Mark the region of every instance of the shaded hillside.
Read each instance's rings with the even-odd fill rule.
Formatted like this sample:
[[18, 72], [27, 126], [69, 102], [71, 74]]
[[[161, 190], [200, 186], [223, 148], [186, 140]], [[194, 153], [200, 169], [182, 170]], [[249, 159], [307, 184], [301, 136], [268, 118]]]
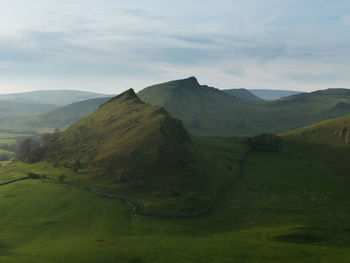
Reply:
[[48, 154], [56, 164], [74, 168], [89, 167], [94, 167], [100, 170], [100, 175], [105, 175], [108, 179], [126, 181], [139, 179], [150, 173], [158, 174], [167, 169], [181, 168], [185, 163], [186, 145], [191, 143], [191, 138], [178, 120], [172, 118], [164, 109], [146, 104], [137, 97], [133, 90], [128, 90], [100, 106], [96, 111], [80, 120], [60, 135], [57, 147], [50, 148]]
[[262, 99], [258, 97], [248, 90], [246, 89], [227, 89], [222, 91], [230, 95], [238, 98], [241, 99], [253, 101], [261, 101]]
[[174, 81], [156, 85], [146, 88], [138, 93], [139, 97], [143, 100], [153, 105], [158, 105], [163, 107], [175, 117], [181, 119], [186, 127], [193, 133], [200, 135], [218, 136], [248, 135], [260, 132], [266, 124], [264, 117], [259, 114], [254, 108], [254, 103], [232, 97], [224, 92], [214, 88], [199, 84], [196, 78], [192, 77], [187, 79]]
[[247, 90], [249, 91], [259, 98], [265, 100], [269, 101], [276, 100], [280, 99], [280, 98], [303, 93], [303, 92], [296, 91], [282, 90], [277, 90], [259, 89], [251, 89]]
[[85, 100], [96, 98], [107, 97], [110, 95], [89, 92], [72, 90], [44, 90], [42, 91], [36, 91], [19, 93], [7, 94], [0, 94], [0, 101], [5, 101], [21, 103], [33, 103], [50, 104], [55, 105], [62, 106]]

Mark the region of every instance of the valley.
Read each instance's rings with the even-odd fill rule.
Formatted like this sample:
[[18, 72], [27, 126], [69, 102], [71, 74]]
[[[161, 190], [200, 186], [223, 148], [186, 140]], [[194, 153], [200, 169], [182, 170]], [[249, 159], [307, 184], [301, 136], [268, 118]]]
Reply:
[[[344, 90], [332, 90], [296, 95], [270, 102], [241, 99], [206, 86], [200, 86], [194, 78], [149, 87], [137, 94], [131, 89], [111, 98], [97, 98], [42, 112], [20, 124], [24, 127], [36, 118], [35, 130], [19, 131], [4, 130], [0, 135], [1, 154], [8, 156], [0, 168], [0, 238], [0, 262], [115, 262], [116, 258], [122, 262], [296, 262], [349, 262], [350, 183], [347, 162], [350, 153], [347, 143], [348, 116], [327, 120], [294, 130], [290, 127], [347, 114], [348, 92]], [[230, 118], [242, 118], [258, 126], [225, 126]], [[38, 131], [53, 131], [57, 123], [61, 128], [70, 122], [74, 124], [53, 133], [41, 135]], [[182, 114], [194, 116], [200, 125], [194, 128]], [[262, 127], [277, 131], [286, 131], [278, 135], [258, 134], [265, 131]], [[199, 105], [205, 105], [203, 115], [190, 115]], [[51, 116], [51, 128], [43, 121]], [[141, 98], [147, 101], [158, 100], [147, 104]], [[235, 114], [226, 114], [229, 109]]]

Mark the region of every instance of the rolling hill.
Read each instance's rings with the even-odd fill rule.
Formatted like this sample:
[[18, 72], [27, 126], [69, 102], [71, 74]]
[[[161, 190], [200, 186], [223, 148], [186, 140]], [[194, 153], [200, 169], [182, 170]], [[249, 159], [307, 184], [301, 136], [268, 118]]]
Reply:
[[0, 94], [0, 101], [15, 102], [20, 103], [43, 104], [49, 104], [53, 105], [62, 106], [85, 100], [104, 97], [111, 97], [111, 95], [102, 94], [82, 91], [70, 90], [43, 90], [41, 91], [36, 91], [19, 93], [7, 94]]
[[[187, 79], [167, 82], [146, 88], [138, 93], [139, 97], [144, 101], [153, 105], [164, 107], [171, 115], [181, 120], [191, 134], [203, 136], [247, 136], [262, 133], [279, 133], [288, 131], [317, 122], [350, 114], [350, 90], [344, 89], [331, 89], [289, 96], [273, 101], [252, 101], [231, 96], [220, 90], [201, 84], [193, 77]], [[110, 98], [106, 97], [79, 102], [58, 108], [46, 113], [24, 118], [8, 118], [0, 119], [0, 124], [5, 128], [20, 131], [49, 131], [55, 128], [65, 129], [88, 114], [92, 112]]]
[[[30, 124], [28, 125], [38, 125], [43, 127], [58, 128], [64, 129], [68, 127], [77, 121], [93, 112], [101, 105], [111, 99], [108, 97], [104, 97], [102, 98], [97, 98], [74, 103], [64, 106], [58, 108], [50, 111], [35, 118], [26, 123]], [[32, 124], [30, 122], [34, 122]]]
[[341, 117], [324, 121], [305, 127], [300, 128], [283, 134], [283, 136], [289, 139], [294, 140], [298, 140], [304, 142], [327, 145], [329, 146], [350, 147], [350, 114], [345, 116]]
[[[74, 165], [78, 162], [80, 166], [88, 166], [92, 165], [100, 168], [107, 172], [109, 177], [117, 177], [122, 171], [123, 175], [135, 175], [145, 171], [156, 173], [158, 168], [163, 165], [168, 168], [174, 166], [177, 161], [181, 162], [181, 156], [185, 154], [186, 145], [191, 143], [191, 139], [181, 122], [171, 117], [164, 109], [146, 104], [139, 99], [133, 90], [128, 90], [103, 104], [95, 111], [91, 114], [78, 121], [61, 134], [58, 142], [60, 146], [55, 154], [54, 161], [59, 164], [68, 163]], [[174, 161], [174, 165], [169, 164]]]
[[337, 172], [340, 179], [350, 185], [350, 180], [349, 173], [350, 165], [349, 161], [350, 155], [350, 115], [324, 121], [305, 127], [300, 128], [286, 133], [281, 134], [285, 139], [288, 145], [298, 153], [302, 153], [317, 159], [326, 164]]
[[34, 114], [40, 113], [47, 112], [56, 108], [58, 108], [56, 106], [52, 105], [42, 104], [22, 103], [0, 101], [0, 118], [4, 118]]
[[265, 118], [258, 113], [254, 108], [255, 102], [251, 102], [233, 97], [220, 90], [204, 85], [200, 85], [195, 77], [190, 77], [188, 79], [173, 81], [148, 87], [139, 92], [138, 95], [142, 100], [150, 104], [164, 107], [170, 114], [179, 119], [182, 120], [187, 129], [191, 132], [198, 135], [213, 136], [222, 136], [247, 135], [257, 133], [264, 129], [266, 126]]
[[[24, 132], [22, 131], [39, 133], [50, 132], [57, 128], [63, 130], [82, 118], [96, 110], [99, 106], [109, 100], [110, 96], [105, 98], [98, 98], [74, 103], [64, 106], [59, 107], [55, 106], [37, 104], [26, 104], [20, 103], [3, 102], [3, 105], [9, 109], [8, 105], [13, 105], [15, 113], [8, 112], [4, 111], [2, 115], [0, 112], [0, 124], [2, 128], [11, 131]], [[25, 105], [28, 105], [32, 108], [29, 108]], [[1, 101], [0, 103], [0, 109], [1, 107]]]
[[[165, 199], [172, 198], [167, 206], [179, 199], [186, 199], [189, 193], [186, 189], [196, 189], [190, 186], [197, 182], [198, 186], [206, 182], [196, 170], [195, 165], [200, 155], [193, 144], [191, 138], [180, 121], [171, 117], [163, 108], [142, 102], [132, 90], [128, 90], [103, 104], [94, 112], [78, 121], [59, 135], [58, 139], [47, 148], [43, 160], [51, 163], [58, 167], [66, 167], [78, 173], [66, 179], [75, 182], [83, 182], [92, 187], [99, 187], [111, 193], [123, 194], [135, 200], [142, 198], [140, 205], [144, 205], [147, 200]], [[173, 196], [175, 189], [185, 194]], [[167, 188], [163, 185], [170, 182]]]
[[238, 98], [241, 99], [253, 101], [261, 101], [262, 99], [258, 97], [248, 90], [246, 89], [227, 89], [222, 91], [230, 95]]
[[[57, 137], [47, 150], [41, 162], [31, 164], [16, 162], [0, 168], [0, 232], [0, 262], [113, 262], [117, 259], [123, 262], [230, 262], [234, 261], [241, 262], [332, 262], [347, 263], [350, 258], [349, 222], [350, 218], [349, 195], [350, 191], [338, 184], [333, 178], [350, 185], [350, 180], [332, 170], [333, 164], [318, 159], [320, 154], [331, 153], [323, 151], [316, 155], [299, 148], [299, 144], [308, 149], [314, 149], [305, 141], [288, 139], [284, 152], [249, 152], [244, 138], [190, 137], [180, 121], [174, 118], [163, 108], [145, 103], [139, 99], [132, 89], [105, 102], [92, 113], [81, 119]], [[312, 106], [317, 113], [331, 111], [341, 112], [347, 108], [347, 92], [343, 90], [330, 90], [306, 96], [291, 97], [272, 103], [258, 103], [247, 104], [264, 112], [286, 109], [295, 114], [294, 108]], [[168, 102], [188, 96], [186, 102], [211, 104], [214, 97], [223, 104], [246, 105], [240, 100], [209, 87], [197, 85], [193, 79], [168, 83], [161, 88], [153, 86], [153, 95], [162, 92], [175, 94]], [[310, 126], [311, 135], [330, 128], [335, 136], [344, 135], [349, 116]], [[28, 179], [6, 183], [25, 177], [30, 173], [40, 174], [40, 179]], [[140, 211], [150, 212], [145, 214], [135, 214], [135, 210], [130, 208], [130, 199]], [[343, 153], [337, 150], [350, 148], [336, 144], [337, 158]], [[197, 215], [183, 219], [182, 215]], [[198, 102], [193, 94], [200, 94]], [[203, 213], [210, 206], [210, 213]], [[324, 103], [323, 107], [318, 106], [320, 101]], [[327, 101], [324, 96], [332, 98]], [[300, 130], [291, 133], [299, 134]]]
[[296, 91], [282, 90], [278, 90], [260, 89], [249, 89], [248, 91], [252, 93], [259, 98], [265, 100], [269, 101], [276, 100], [280, 99], [280, 98], [303, 93], [303, 92]]
[[289, 96], [273, 101], [249, 101], [236, 98], [214, 88], [199, 84], [196, 79], [193, 77], [188, 79], [173, 81], [153, 86], [146, 88], [138, 93], [141, 99], [151, 104], [161, 106], [168, 110], [172, 115], [181, 120], [189, 131], [195, 134], [206, 136], [245, 136], [264, 132], [273, 133], [278, 133], [309, 125], [316, 122], [345, 115], [350, 113], [350, 90], [344, 89], [331, 89]]
[[346, 107], [350, 102], [350, 89], [327, 89], [329, 90], [324, 90], [294, 95], [270, 102], [266, 103], [259, 111], [264, 115], [269, 117], [272, 128], [272, 132], [277, 133], [284, 132], [325, 120], [342, 116], [350, 113], [350, 107]]

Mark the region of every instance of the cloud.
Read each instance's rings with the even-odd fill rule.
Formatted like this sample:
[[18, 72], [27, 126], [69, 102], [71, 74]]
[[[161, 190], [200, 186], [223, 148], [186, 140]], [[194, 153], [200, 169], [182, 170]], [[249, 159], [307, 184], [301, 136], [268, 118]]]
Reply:
[[8, 92], [10, 87], [20, 90], [31, 88], [47, 89], [59, 85], [78, 89], [93, 88], [93, 82], [99, 90], [104, 85], [104, 92], [117, 89], [122, 90], [127, 86], [139, 89], [149, 84], [162, 81], [195, 75], [205, 83], [223, 88], [239, 87], [304, 89], [309, 90], [331, 86], [349, 87], [348, 70], [350, 66], [350, 51], [349, 2], [340, 0], [326, 1], [277, 0], [234, 2], [228, 0], [208, 1], [174, 1], [137, 0], [133, 1], [91, 0], [49, 1], [39, 0], [30, 5], [28, 0], [9, 1], [3, 0], [0, 5], [3, 26], [0, 30], [0, 75], [4, 84], [0, 84], [0, 92]]

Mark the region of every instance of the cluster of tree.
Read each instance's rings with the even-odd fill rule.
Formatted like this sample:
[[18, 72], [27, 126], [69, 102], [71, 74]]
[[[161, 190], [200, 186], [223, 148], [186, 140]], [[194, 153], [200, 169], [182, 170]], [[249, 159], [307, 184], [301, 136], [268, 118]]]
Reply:
[[43, 157], [47, 151], [47, 150], [56, 146], [57, 144], [58, 139], [59, 135], [59, 131], [57, 128], [54, 133], [51, 134], [47, 133], [42, 135], [40, 139], [32, 138], [25, 138], [20, 144], [16, 152], [16, 159], [20, 160], [24, 162], [33, 163], [40, 161]]
[[270, 151], [274, 151], [276, 152], [280, 151], [280, 150], [282, 146], [282, 141], [281, 137], [278, 136], [273, 134], [268, 134], [264, 133], [264, 134], [257, 135], [253, 137], [251, 137], [247, 139], [247, 143], [251, 149], [252, 150]]

